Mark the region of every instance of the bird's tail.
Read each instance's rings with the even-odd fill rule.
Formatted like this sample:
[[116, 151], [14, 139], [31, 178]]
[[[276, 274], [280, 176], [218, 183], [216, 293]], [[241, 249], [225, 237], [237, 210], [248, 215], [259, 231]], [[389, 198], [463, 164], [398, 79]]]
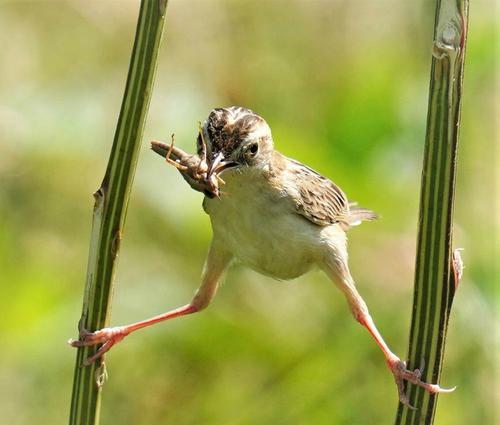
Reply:
[[372, 221], [378, 218], [377, 214], [371, 210], [360, 207], [358, 207], [356, 203], [350, 203], [349, 213], [345, 220], [348, 227], [360, 225], [364, 221]]

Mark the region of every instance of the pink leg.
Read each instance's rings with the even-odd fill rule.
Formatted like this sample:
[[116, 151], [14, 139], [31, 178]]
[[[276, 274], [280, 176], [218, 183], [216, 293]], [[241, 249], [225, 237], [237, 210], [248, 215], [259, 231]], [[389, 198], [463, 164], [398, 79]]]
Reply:
[[132, 332], [152, 325], [164, 321], [200, 311], [195, 305], [187, 304], [187, 305], [151, 318], [124, 326], [120, 326], [108, 328], [104, 328], [94, 332], [89, 332], [84, 329], [80, 331], [79, 340], [71, 339], [67, 342], [73, 347], [94, 346], [92, 345], [102, 344], [95, 354], [85, 360], [84, 366], [89, 365], [102, 356], [114, 346]]
[[431, 393], [448, 392], [452, 392], [455, 388], [449, 389], [445, 389], [436, 384], [431, 384], [421, 381], [421, 371], [418, 369], [411, 371], [406, 368], [406, 363], [392, 352], [382, 337], [368, 311], [366, 304], [357, 290], [348, 268], [345, 262], [339, 262], [336, 256], [336, 261], [332, 264], [329, 263], [323, 267], [326, 273], [343, 292], [345, 295], [355, 319], [368, 330], [383, 353], [387, 363], [393, 375], [398, 389], [399, 399], [401, 403], [413, 408], [410, 404], [404, 390], [404, 380], [419, 386]]
[[115, 345], [131, 333], [140, 329], [174, 318], [194, 313], [202, 310], [207, 307], [215, 295], [220, 278], [231, 260], [231, 255], [221, 248], [220, 245], [213, 242], [207, 258], [203, 274], [202, 283], [191, 302], [184, 306], [150, 318], [145, 320], [127, 325], [101, 329], [94, 332], [90, 332], [84, 329], [80, 329], [79, 340], [71, 339], [67, 342], [73, 347], [77, 347], [92, 346], [102, 344], [95, 354], [85, 360], [84, 365], [85, 367], [101, 357]]
[[363, 312], [355, 318], [369, 331], [383, 352], [389, 367], [394, 376], [398, 391], [400, 402], [414, 409], [414, 407], [410, 405], [404, 390], [404, 381], [410, 382], [423, 388], [430, 393], [439, 393], [452, 392], [455, 388], [448, 389], [442, 388], [438, 385], [425, 382], [421, 380], [421, 371], [418, 369], [411, 371], [407, 369], [406, 362], [400, 360], [389, 348], [380, 334], [368, 312]]

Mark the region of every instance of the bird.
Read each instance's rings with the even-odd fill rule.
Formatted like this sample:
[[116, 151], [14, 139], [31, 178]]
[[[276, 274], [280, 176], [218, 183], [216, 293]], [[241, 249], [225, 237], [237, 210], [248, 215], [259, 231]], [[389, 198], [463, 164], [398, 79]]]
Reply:
[[[100, 345], [99, 350], [85, 361], [86, 366], [101, 357], [113, 346], [135, 331], [176, 317], [188, 315], [204, 310], [214, 298], [223, 275], [232, 263], [239, 262], [264, 275], [281, 280], [295, 279], [314, 268], [320, 268], [343, 294], [354, 318], [366, 328], [381, 350], [396, 382], [400, 402], [412, 408], [405, 392], [405, 380], [434, 393], [454, 391], [421, 380], [421, 369], [409, 370], [401, 359], [391, 351], [375, 324], [351, 274], [348, 263], [347, 232], [352, 227], [378, 218], [374, 212], [349, 201], [342, 189], [327, 178], [305, 165], [280, 153], [275, 149], [271, 129], [265, 120], [252, 110], [238, 106], [212, 109], [200, 130], [197, 140], [197, 153], [205, 162], [202, 167], [207, 181], [214, 181], [214, 174], [223, 184], [222, 192], [210, 185], [203, 189], [186, 171], [186, 167], [177, 167], [193, 188], [204, 192], [203, 208], [210, 218], [213, 235], [204, 266], [200, 285], [191, 301], [185, 305], [154, 317], [130, 325], [105, 328], [94, 332], [80, 329], [79, 339], [68, 342], [75, 347]], [[169, 157], [166, 147], [158, 143], [151, 146], [160, 155]]]

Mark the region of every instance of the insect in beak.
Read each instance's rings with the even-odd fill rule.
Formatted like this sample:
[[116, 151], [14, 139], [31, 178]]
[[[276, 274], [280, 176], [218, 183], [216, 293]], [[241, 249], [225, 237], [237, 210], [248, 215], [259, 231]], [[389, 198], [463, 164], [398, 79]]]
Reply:
[[215, 172], [217, 175], [218, 169], [218, 168], [223, 161], [224, 157], [222, 152], [219, 152], [213, 159], [210, 164], [209, 167], [207, 175], [209, 177]]
[[227, 169], [238, 165], [236, 162], [232, 161], [224, 161], [224, 156], [222, 152], [219, 152], [214, 158], [211, 162], [211, 163], [208, 170], [207, 177], [208, 179], [213, 174], [217, 175], [221, 173], [223, 171]]

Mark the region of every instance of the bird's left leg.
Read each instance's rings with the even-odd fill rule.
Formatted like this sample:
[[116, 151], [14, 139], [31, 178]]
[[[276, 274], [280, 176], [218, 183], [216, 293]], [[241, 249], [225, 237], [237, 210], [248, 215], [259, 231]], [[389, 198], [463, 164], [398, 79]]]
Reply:
[[384, 354], [387, 363], [394, 377], [398, 390], [400, 402], [412, 408], [405, 393], [404, 380], [419, 386], [431, 393], [450, 392], [454, 390], [441, 388], [438, 384], [431, 384], [421, 380], [421, 372], [418, 368], [412, 371], [407, 369], [406, 362], [403, 361], [391, 351], [378, 330], [370, 314], [366, 304], [357, 290], [347, 264], [347, 256], [337, 252], [329, 255], [322, 264], [322, 268], [330, 278], [341, 290], [344, 294], [354, 317], [361, 324], [368, 330]]

